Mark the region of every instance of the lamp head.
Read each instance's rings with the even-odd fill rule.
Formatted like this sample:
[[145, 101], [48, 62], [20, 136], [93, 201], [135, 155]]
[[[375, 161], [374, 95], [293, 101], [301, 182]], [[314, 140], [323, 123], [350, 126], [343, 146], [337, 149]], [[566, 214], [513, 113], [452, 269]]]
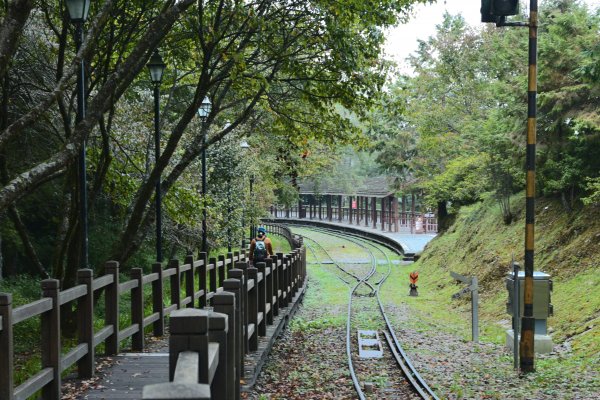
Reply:
[[199, 118], [203, 121], [201, 122], [205, 122], [211, 110], [211, 106], [212, 106], [209, 98], [205, 97], [197, 111]]
[[162, 80], [163, 73], [167, 65], [164, 63], [162, 58], [156, 49], [147, 64], [148, 69], [150, 73], [151, 81], [156, 84], [160, 83]]
[[66, 5], [69, 13], [70, 19], [72, 23], [82, 23], [86, 21], [88, 16], [90, 4], [90, 0], [66, 0]]

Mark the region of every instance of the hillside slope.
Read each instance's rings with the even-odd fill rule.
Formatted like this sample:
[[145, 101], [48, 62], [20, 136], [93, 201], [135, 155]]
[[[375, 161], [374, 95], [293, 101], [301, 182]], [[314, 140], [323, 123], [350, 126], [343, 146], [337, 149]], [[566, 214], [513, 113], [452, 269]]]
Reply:
[[[523, 265], [524, 241], [524, 196], [520, 194], [511, 199], [517, 222], [507, 226], [503, 224], [500, 209], [492, 199], [461, 209], [452, 227], [429, 243], [415, 267], [421, 274], [420, 287], [439, 301], [450, 304], [465, 313], [471, 309], [469, 300], [450, 300], [450, 296], [464, 286], [456, 284], [449, 276], [449, 271], [478, 277], [480, 284], [480, 302], [481, 334], [483, 339], [501, 343], [504, 341], [504, 330], [510, 327], [510, 317], [506, 312], [507, 293], [504, 280], [509, 271], [512, 256]], [[536, 217], [535, 270], [549, 273], [554, 284], [551, 300], [554, 307], [554, 315], [549, 319], [548, 324], [554, 343], [563, 345], [577, 359], [583, 362], [599, 363], [600, 347], [600, 209], [588, 207], [567, 214], [559, 201], [550, 199], [538, 199], [536, 206]]]

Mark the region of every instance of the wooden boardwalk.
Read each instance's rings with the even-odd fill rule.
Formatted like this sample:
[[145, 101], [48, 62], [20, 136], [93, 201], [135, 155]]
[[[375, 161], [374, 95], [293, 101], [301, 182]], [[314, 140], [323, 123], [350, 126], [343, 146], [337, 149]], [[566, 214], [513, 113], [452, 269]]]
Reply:
[[[142, 399], [142, 389], [146, 385], [169, 381], [168, 373], [169, 367], [168, 336], [165, 336], [155, 343], [148, 352], [140, 353], [122, 353], [117, 356], [111, 357], [112, 365], [103, 369], [99, 376], [86, 392], [71, 398], [81, 400], [115, 400]], [[246, 355], [243, 378], [241, 384], [242, 391], [249, 389], [253, 386], [268, 356], [275, 341], [297, 309], [306, 288], [306, 283], [298, 292], [288, 307], [280, 308], [280, 315], [275, 317], [273, 325], [267, 326], [267, 335], [259, 338], [258, 350]]]
[[162, 382], [168, 382], [169, 378], [168, 376], [169, 360], [167, 349], [162, 352], [152, 353], [123, 353], [118, 356], [112, 357], [114, 363], [112, 367], [106, 369], [97, 384], [86, 393], [78, 398], [83, 399], [97, 400], [110, 399], [141, 399], [144, 385]]

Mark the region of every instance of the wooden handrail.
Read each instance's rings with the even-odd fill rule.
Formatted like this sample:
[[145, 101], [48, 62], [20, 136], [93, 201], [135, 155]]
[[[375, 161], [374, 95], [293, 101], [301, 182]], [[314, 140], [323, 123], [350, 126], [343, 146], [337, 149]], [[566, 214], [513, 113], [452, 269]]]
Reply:
[[[217, 311], [224, 296], [240, 295], [239, 311], [230, 303], [232, 322], [241, 327], [242, 335], [233, 335], [231, 340], [238, 340], [242, 349], [235, 358], [243, 358], [245, 352], [256, 348], [259, 336], [266, 335], [266, 324], [272, 324], [280, 304], [288, 304], [298, 283], [304, 280], [304, 268], [290, 267], [300, 259], [297, 255], [302, 249], [288, 255], [287, 262], [283, 257], [263, 263], [257, 268], [248, 268], [246, 255], [244, 250], [208, 260], [202, 253], [197, 261], [189, 255], [181, 265], [178, 261], [171, 261], [167, 269], [160, 263], [153, 264], [152, 271], [145, 276], [140, 268], [131, 269], [131, 279], [124, 282], [119, 281], [120, 270], [119, 263], [112, 261], [106, 263], [106, 274], [94, 279], [91, 270], [79, 270], [78, 285], [60, 292], [57, 280], [43, 280], [44, 298], [13, 309], [12, 296], [0, 292], [0, 398], [10, 400], [31, 395], [42, 390], [42, 399], [60, 399], [61, 373], [77, 363], [79, 377], [89, 377], [94, 374], [95, 347], [105, 342], [106, 354], [111, 355], [120, 353], [120, 342], [131, 337], [133, 350], [141, 351], [144, 347], [144, 328], [152, 324], [154, 335], [163, 335], [165, 317], [171, 315], [171, 319], [185, 306], [190, 308], [209, 306], [209, 298]], [[13, 328], [16, 324], [38, 316], [42, 318], [42, 370], [14, 388], [14, 349]], [[60, 306], [77, 302], [78, 322], [78, 344], [64, 354], [61, 350]], [[94, 332], [93, 313], [94, 297], [97, 290], [104, 290], [105, 312], [104, 325]], [[120, 297], [126, 294], [130, 295], [131, 324], [120, 327]], [[152, 312], [145, 316], [144, 289], [146, 285], [152, 285]], [[269, 228], [297, 244], [289, 229], [279, 226]], [[233, 366], [225, 385], [231, 387], [237, 373], [243, 373], [241, 363], [236, 370]], [[165, 305], [165, 282], [170, 283], [171, 305]], [[233, 275], [242, 281], [243, 293], [229, 282]], [[185, 289], [185, 297], [181, 296], [182, 285]], [[237, 276], [235, 267], [242, 267]], [[231, 388], [233, 394], [237, 389], [239, 399], [239, 389]], [[233, 363], [223, 361], [228, 367]], [[207, 393], [204, 387], [200, 392]], [[215, 379], [221, 380], [217, 373]]]

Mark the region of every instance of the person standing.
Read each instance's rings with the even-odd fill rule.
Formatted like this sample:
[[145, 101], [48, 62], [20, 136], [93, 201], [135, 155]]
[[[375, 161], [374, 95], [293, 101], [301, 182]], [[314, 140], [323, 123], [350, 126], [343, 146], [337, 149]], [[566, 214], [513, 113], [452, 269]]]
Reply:
[[257, 231], [257, 237], [252, 239], [250, 246], [249, 253], [249, 259], [252, 266], [259, 262], [263, 262], [270, 256], [274, 255], [271, 240], [267, 236], [267, 230], [263, 227], [259, 227]]

